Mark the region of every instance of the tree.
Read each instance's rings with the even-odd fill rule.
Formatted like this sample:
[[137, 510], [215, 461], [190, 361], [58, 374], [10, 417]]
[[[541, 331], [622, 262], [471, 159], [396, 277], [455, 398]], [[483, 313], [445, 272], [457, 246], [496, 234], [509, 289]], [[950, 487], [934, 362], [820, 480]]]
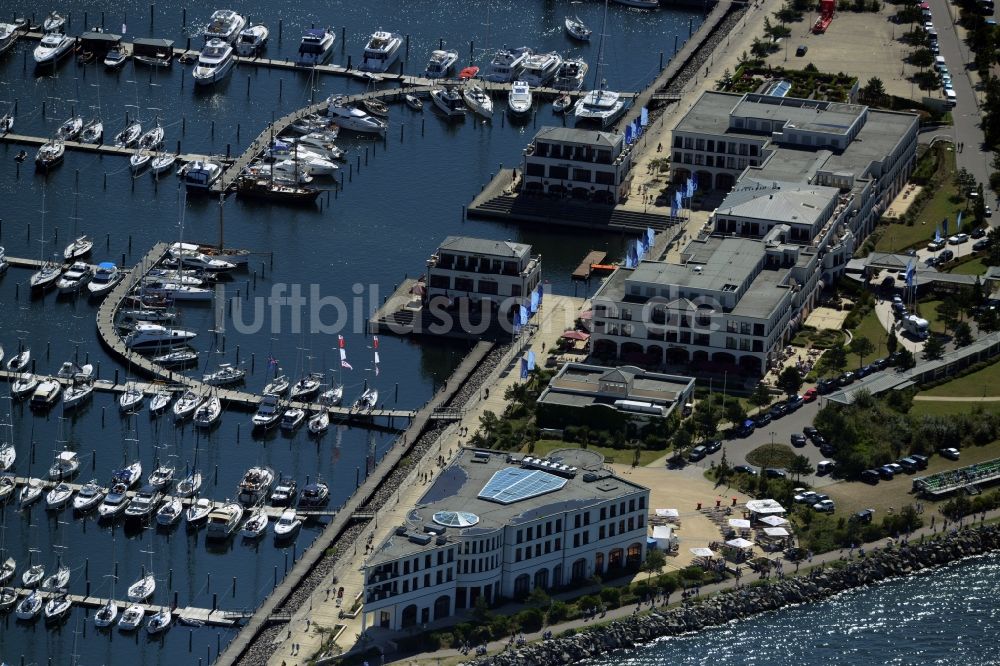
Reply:
[[972, 343], [973, 339], [970, 325], [967, 322], [963, 321], [957, 324], [953, 330], [954, 340], [956, 347], [963, 347]]
[[806, 455], [796, 455], [789, 464], [788, 468], [788, 472], [794, 475], [797, 481], [799, 480], [802, 475], [809, 475], [815, 472], [815, 469]]
[[747, 417], [747, 412], [739, 400], [734, 399], [729, 401], [725, 404], [724, 412], [726, 420], [733, 424], [738, 425], [743, 423]]
[[768, 387], [762, 382], [758, 382], [748, 399], [755, 406], [761, 411], [771, 403], [771, 396]]
[[930, 66], [934, 61], [934, 57], [931, 51], [926, 48], [919, 48], [910, 54], [909, 60], [910, 64], [919, 68], [922, 70]]
[[787, 366], [780, 374], [777, 381], [777, 386], [788, 395], [792, 395], [796, 394], [803, 383], [802, 377], [797, 368], [793, 366]]
[[699, 431], [704, 439], [708, 439], [712, 437], [717, 433], [720, 420], [721, 420], [721, 412], [717, 405], [708, 400], [700, 404], [696, 414]]
[[894, 330], [890, 332], [886, 342], [887, 351], [889, 355], [895, 354], [899, 346], [897, 337]]
[[855, 336], [850, 344], [850, 351], [858, 357], [858, 362], [860, 368], [864, 363], [864, 358], [875, 352], [875, 346], [869, 339], [863, 336]]
[[847, 364], [847, 350], [841, 345], [836, 345], [825, 351], [823, 357], [827, 366], [838, 372], [843, 370]]
[[907, 370], [912, 368], [915, 366], [916, 362], [914, 355], [909, 349], [903, 348], [899, 352], [897, 367], [903, 370]]
[[666, 558], [661, 550], [648, 547], [646, 557], [640, 568], [642, 572], [646, 572], [651, 579], [652, 574], [660, 572], [666, 564]]
[[985, 263], [991, 266], [1000, 265], [1000, 227], [994, 227], [989, 232], [987, 236], [988, 241], [986, 254]]
[[925, 343], [923, 350], [923, 358], [926, 360], [934, 360], [939, 359], [943, 356], [944, 350], [944, 344], [940, 337], [932, 334]]
[[954, 331], [954, 328], [958, 321], [961, 313], [958, 302], [954, 298], [949, 298], [944, 300], [938, 305], [937, 310], [940, 319], [945, 327], [946, 331]]
[[963, 166], [957, 173], [954, 178], [954, 182], [958, 187], [960, 192], [964, 197], [970, 191], [975, 189], [976, 183], [975, 177], [965, 168]]
[[980, 183], [976, 190], [978, 194], [974, 202], [974, 214], [977, 224], [983, 224], [986, 220], [986, 206], [984, 194], [984, 188], [982, 183]]

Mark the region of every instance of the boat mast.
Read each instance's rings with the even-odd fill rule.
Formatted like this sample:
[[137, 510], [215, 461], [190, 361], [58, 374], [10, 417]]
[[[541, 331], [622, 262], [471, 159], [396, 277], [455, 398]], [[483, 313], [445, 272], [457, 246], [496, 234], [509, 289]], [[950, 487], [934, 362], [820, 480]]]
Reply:
[[224, 217], [223, 213], [224, 193], [220, 192], [219, 197], [219, 240], [218, 249], [221, 255], [224, 245]]
[[606, 30], [607, 16], [609, 0], [605, 0], [605, 5], [601, 31], [601, 37], [599, 47], [597, 65], [595, 69], [595, 88], [599, 99], [604, 87], [601, 77], [601, 71], [603, 64], [603, 53], [606, 35]]

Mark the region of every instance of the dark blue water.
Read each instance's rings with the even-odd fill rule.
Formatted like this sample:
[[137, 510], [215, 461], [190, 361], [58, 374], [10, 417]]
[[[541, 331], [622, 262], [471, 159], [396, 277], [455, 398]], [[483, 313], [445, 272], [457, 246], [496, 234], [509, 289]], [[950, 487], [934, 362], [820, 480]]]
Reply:
[[[429, 111], [419, 115], [401, 107], [392, 110], [386, 143], [345, 136], [338, 142], [356, 162], [352, 179], [319, 210], [285, 209], [230, 199], [224, 204], [225, 244], [259, 251], [249, 268], [226, 284], [227, 299], [239, 295], [247, 304], [243, 322], [261, 315], [265, 328], [245, 333], [206, 306], [183, 306], [179, 325], [200, 333], [194, 345], [203, 355], [196, 374], [221, 362], [242, 362], [251, 373], [246, 386], [258, 390], [266, 380], [266, 358], [275, 357], [287, 375], [336, 366], [336, 328], [344, 335], [353, 370], [341, 373], [348, 401], [359, 395], [366, 381], [379, 387], [385, 407], [418, 408], [464, 356], [463, 344], [381, 338], [381, 375], [376, 379], [364, 320], [405, 275], [416, 276], [445, 235], [464, 234], [529, 242], [543, 257], [545, 276], [557, 293], [575, 293], [568, 275], [590, 248], [620, 254], [623, 238], [462, 220], [461, 210], [502, 165], [513, 166], [538, 126], [562, 122], [543, 107], [533, 121], [515, 128], [502, 119], [447, 125]], [[237, 152], [273, 118], [336, 91], [361, 91], [360, 84], [329, 76], [312, 81], [303, 73], [237, 68], [227, 81], [208, 91], [194, 91], [189, 68], [176, 64], [166, 71], [128, 65], [120, 74], [107, 74], [101, 65], [81, 67], [68, 58], [53, 74], [35, 74], [27, 40], [0, 58], [0, 108], [17, 103], [16, 132], [48, 137], [71, 112], [102, 115], [109, 137], [119, 130], [127, 112], [149, 123], [156, 116], [165, 127], [168, 148], [203, 153]], [[206, 495], [229, 497], [247, 467], [263, 462], [304, 482], [319, 475], [331, 483], [334, 507], [347, 498], [366, 466], [370, 443], [379, 459], [392, 445], [391, 435], [341, 428], [314, 442], [303, 429], [290, 438], [277, 433], [261, 441], [250, 437], [247, 414], [227, 411], [220, 426], [206, 435], [142, 413], [130, 425], [122, 421], [110, 395], [96, 394], [91, 404], [63, 421], [59, 406], [45, 417], [3, 401], [0, 416], [11, 412], [20, 474], [42, 475], [63, 442], [85, 459], [82, 477], [106, 480], [123, 459], [139, 456], [147, 474], [156, 458], [169, 458], [181, 467], [195, 458], [206, 473]], [[65, 558], [74, 570], [70, 591], [109, 595], [115, 561], [119, 567], [118, 597], [151, 561], [158, 580], [156, 602], [186, 605], [244, 608], [260, 603], [293, 555], [267, 538], [253, 546], [238, 539], [222, 548], [207, 547], [200, 535], [115, 529], [38, 506], [23, 514], [12, 504], [2, 508], [4, 545], [24, 571], [31, 548], [52, 568], [55, 545], [66, 545]], [[177, 180], [167, 175], [157, 183], [147, 173], [133, 179], [124, 160], [72, 152], [48, 178], [34, 173], [30, 159], [18, 170], [13, 159], [20, 146], [0, 145], [0, 242], [9, 255], [39, 258], [61, 250], [77, 228], [97, 240], [92, 260], [134, 264], [154, 242], [180, 238]], [[267, 3], [257, 0], [232, 7], [271, 27], [270, 58], [294, 55], [301, 31], [311, 25], [333, 25], [339, 34], [334, 63], [358, 56], [368, 35], [379, 27], [411, 35], [406, 72], [420, 72], [440, 38], [467, 62], [472, 41], [476, 60], [502, 44], [577, 54], [596, 64], [597, 44], [575, 46], [563, 35], [562, 17], [576, 13], [598, 31], [604, 6], [597, 3], [541, 2], [467, 2]], [[231, 631], [174, 627], [161, 639], [98, 632], [80, 609], [63, 626], [23, 625], [7, 616], [0, 630], [0, 659], [12, 663], [72, 663], [73, 646], [81, 664], [207, 663], [231, 637]], [[130, 368], [105, 354], [94, 333], [95, 306], [84, 300], [27, 297], [28, 270], [12, 269], [0, 281], [0, 341], [10, 354], [22, 343], [31, 345], [38, 372], [51, 372], [70, 357], [97, 364], [101, 378], [127, 377]], [[696, 29], [701, 16], [683, 9], [645, 13], [614, 6], [609, 11], [605, 77], [618, 90], [638, 89], [655, 75], [661, 51], [672, 52], [676, 34], [686, 39], [690, 19]], [[58, 10], [72, 13], [71, 35], [102, 22], [110, 32], [127, 23], [127, 35], [167, 37], [181, 46], [205, 24], [214, 7], [189, 4], [184, 28], [181, 3], [158, 3], [151, 30], [148, 2], [93, 3], [73, 1], [47, 7], [28, 0], [9, 0], [0, 7], [1, 19]], [[253, 302], [269, 297], [277, 283], [311, 297], [343, 299], [347, 307], [343, 315], [330, 306], [319, 310], [326, 332], [311, 330], [309, 304], [300, 317]], [[214, 243], [220, 235], [218, 203], [190, 197], [184, 206], [184, 239]], [[323, 527], [315, 522], [300, 534], [296, 547], [300, 553]]]
[[848, 593], [825, 602], [788, 609], [681, 638], [666, 639], [615, 660], [626, 666], [698, 665], [727, 666], [786, 666], [790, 664], [958, 664], [980, 666], [999, 663], [996, 653], [996, 632], [1000, 616], [995, 590], [1000, 573], [1000, 554], [960, 562], [932, 573], [919, 575]]

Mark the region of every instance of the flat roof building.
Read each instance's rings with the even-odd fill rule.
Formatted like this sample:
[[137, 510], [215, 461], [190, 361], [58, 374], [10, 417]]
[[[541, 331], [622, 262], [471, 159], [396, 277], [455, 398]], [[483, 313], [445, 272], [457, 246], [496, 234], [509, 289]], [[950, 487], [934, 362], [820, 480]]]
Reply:
[[631, 146], [626, 144], [624, 135], [605, 131], [558, 127], [543, 127], [524, 150], [522, 158], [522, 192], [553, 195], [613, 204], [628, 194], [632, 165]]

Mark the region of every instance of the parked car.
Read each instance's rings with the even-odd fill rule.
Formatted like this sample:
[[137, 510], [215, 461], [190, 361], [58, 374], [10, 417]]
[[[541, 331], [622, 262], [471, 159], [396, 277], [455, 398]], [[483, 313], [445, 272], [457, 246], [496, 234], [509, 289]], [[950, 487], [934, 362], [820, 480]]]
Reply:
[[889, 463], [885, 466], [892, 470], [894, 475], [899, 475], [904, 473], [904, 468], [900, 464], [893, 462], [894, 463]]
[[837, 387], [837, 379], [825, 378], [817, 382], [817, 392], [821, 395], [825, 395], [834, 391]]
[[928, 464], [928, 457], [921, 454], [911, 454], [909, 457], [914, 460], [919, 470], [926, 469]]
[[804, 402], [808, 403], [812, 402], [816, 400], [818, 396], [818, 392], [816, 388], [809, 388], [802, 394], [802, 398]]
[[858, 368], [853, 372], [858, 379], [862, 379], [867, 376], [870, 372], [867, 366], [863, 366]]
[[977, 241], [973, 244], [972, 249], [977, 252], [987, 250], [989, 246], [989, 239], [985, 238]]
[[870, 524], [873, 519], [875, 511], [873, 508], [868, 508], [857, 512], [851, 516], [850, 521], [853, 522], [857, 522], [865, 524]]
[[814, 445], [822, 449], [828, 446], [828, 442], [827, 441], [822, 434], [816, 433], [811, 439]]
[[750, 419], [746, 419], [740, 426], [738, 426], [735, 432], [736, 436], [741, 437], [748, 437], [754, 432], [755, 428], [754, 421]]
[[864, 482], [873, 485], [877, 485], [879, 482], [881, 477], [880, 476], [878, 470], [872, 469], [863, 471], [860, 475], [860, 479]]
[[745, 464], [741, 464], [736, 466], [733, 468], [735, 472], [740, 473], [746, 474], [752, 476], [756, 476], [758, 472], [754, 467]]
[[927, 245], [927, 250], [931, 252], [936, 252], [944, 248], [946, 245], [945, 241], [942, 239], [940, 240], [933, 240]]
[[723, 442], [720, 440], [714, 440], [707, 442], [704, 446], [707, 454], [711, 454], [719, 451], [722, 447]]
[[838, 384], [841, 386], [845, 386], [849, 385], [855, 381], [855, 376], [853, 372], [848, 371], [842, 374], [838, 379]]
[[771, 423], [772, 417], [769, 412], [762, 412], [753, 418], [756, 427], [758, 428], [763, 427]]
[[770, 414], [773, 419], [778, 419], [784, 416], [788, 413], [787, 405], [783, 402], [779, 402], [772, 406], [769, 411]]
[[802, 396], [798, 395], [794, 395], [789, 397], [786, 403], [788, 407], [788, 412], [792, 412], [797, 410], [804, 404], [804, 400]]
[[766, 468], [764, 471], [764, 476], [768, 478], [786, 478], [787, 474], [786, 470], [779, 468]]
[[907, 473], [912, 473], [916, 472], [918, 468], [915, 460], [909, 457], [905, 457], [898, 460], [898, 465]]
[[887, 356], [876, 360], [871, 364], [874, 366], [880, 371], [886, 369], [890, 364], [890, 360]]
[[791, 444], [796, 447], [801, 447], [805, 446], [806, 442], [805, 436], [799, 433], [793, 433], [790, 437]]
[[805, 56], [808, 50], [808, 45], [799, 45], [796, 50], [796, 56], [801, 57]]
[[977, 227], [973, 229], [970, 235], [972, 239], [980, 239], [986, 237], [988, 229], [985, 227]]
[[796, 489], [800, 491], [792, 497], [795, 503], [813, 504], [817, 501], [815, 499], [817, 493], [813, 491], [809, 491], [802, 489]]
[[819, 432], [815, 427], [810, 425], [803, 428], [803, 433], [807, 438], [812, 439], [813, 436]]
[[836, 465], [835, 461], [829, 460], [823, 460], [818, 462], [816, 466], [816, 471], [817, 475], [824, 475], [828, 474], [832, 472]]
[[877, 471], [881, 479], [888, 481], [894, 479], [895, 473], [893, 469], [887, 465], [883, 465], [877, 469]]
[[696, 462], [704, 459], [707, 453], [705, 446], [697, 446], [691, 450], [688, 457], [689, 461]]
[[952, 250], [946, 249], [939, 253], [938, 258], [938, 265], [948, 262], [954, 259], [954, 254]]
[[959, 245], [969, 240], [969, 235], [965, 233], [961, 233], [950, 236], [948, 239], [948, 245]]
[[815, 511], [825, 513], [833, 513], [835, 510], [835, 505], [833, 500], [829, 499], [825, 499], [814, 504], [812, 507]]
[[987, 204], [984, 208], [984, 213], [986, 217], [992, 217], [992, 211], [990, 206]]
[[834, 446], [828, 443], [825, 443], [819, 446], [820, 453], [824, 456], [828, 457], [832, 457], [835, 455], [835, 451]]
[[951, 447], [941, 449], [939, 453], [944, 457], [956, 461], [960, 459], [960, 452], [957, 448]]

